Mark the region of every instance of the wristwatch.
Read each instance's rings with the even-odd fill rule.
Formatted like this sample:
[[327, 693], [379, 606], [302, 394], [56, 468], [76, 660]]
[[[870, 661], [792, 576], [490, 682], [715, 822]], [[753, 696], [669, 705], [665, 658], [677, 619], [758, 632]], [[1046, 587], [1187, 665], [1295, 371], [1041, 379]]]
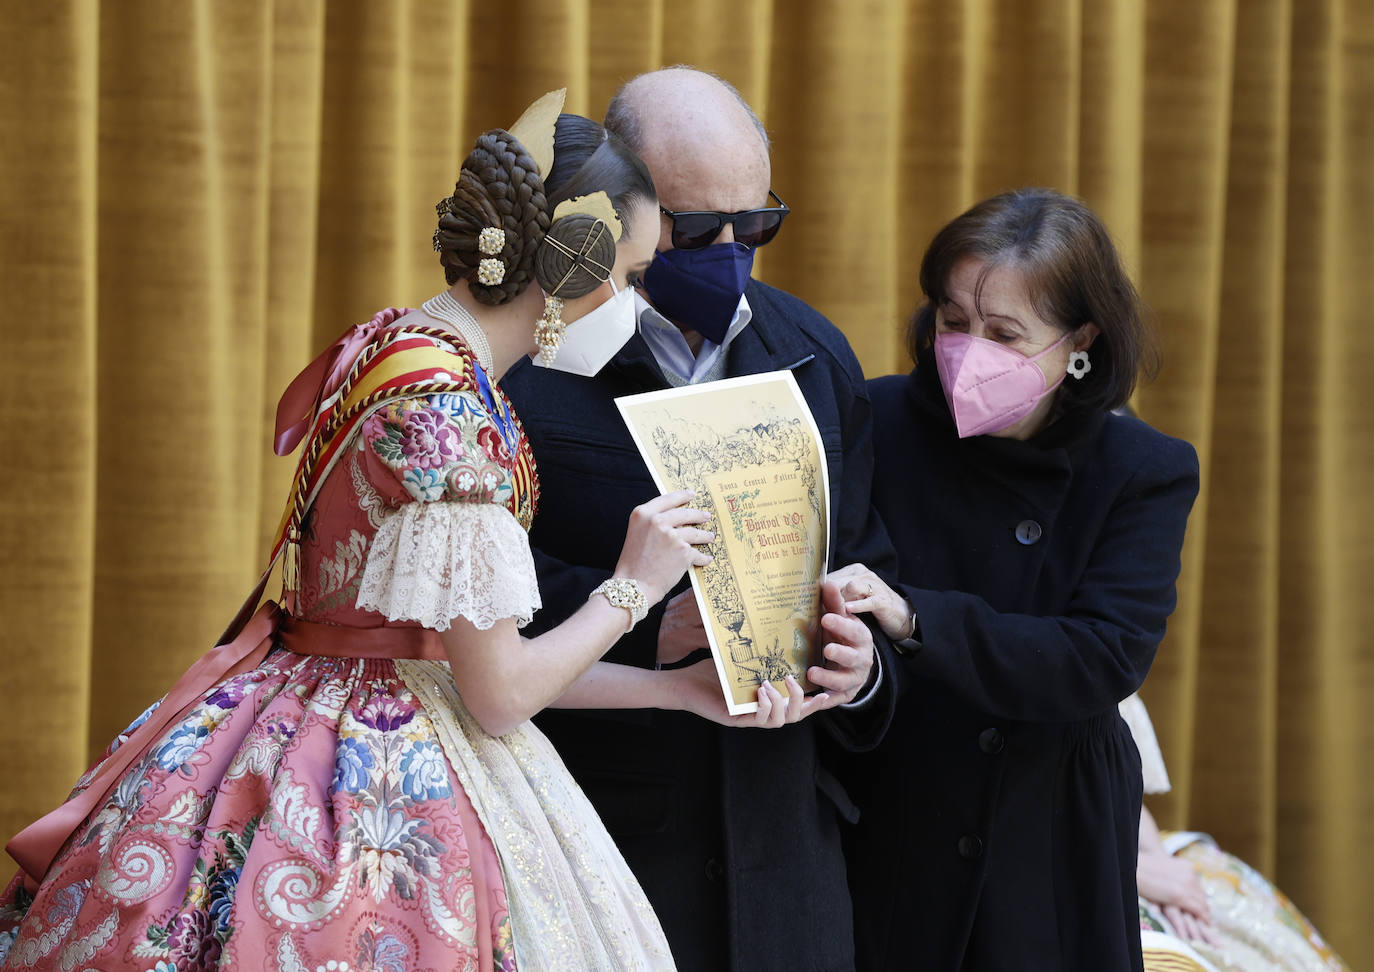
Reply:
[[917, 613], [908, 602], [908, 608], [910, 612], [909, 631], [904, 637], [894, 640], [893, 647], [900, 655], [908, 656], [920, 651], [923, 646], [921, 640], [919, 621]]
[[647, 616], [648, 602], [642, 587], [638, 581], [630, 578], [610, 578], [602, 583], [591, 592], [589, 599], [599, 594], [604, 596], [611, 605], [628, 610], [630, 614], [630, 629]]

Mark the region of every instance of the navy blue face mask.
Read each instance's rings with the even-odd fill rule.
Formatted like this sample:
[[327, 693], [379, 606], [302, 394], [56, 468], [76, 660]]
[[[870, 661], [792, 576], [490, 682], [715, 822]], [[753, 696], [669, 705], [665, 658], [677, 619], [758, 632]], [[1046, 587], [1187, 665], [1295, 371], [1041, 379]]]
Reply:
[[665, 317], [697, 332], [717, 344], [722, 343], [732, 321], [752, 271], [755, 249], [730, 241], [692, 250], [674, 249], [657, 253], [643, 277], [643, 286], [654, 306]]

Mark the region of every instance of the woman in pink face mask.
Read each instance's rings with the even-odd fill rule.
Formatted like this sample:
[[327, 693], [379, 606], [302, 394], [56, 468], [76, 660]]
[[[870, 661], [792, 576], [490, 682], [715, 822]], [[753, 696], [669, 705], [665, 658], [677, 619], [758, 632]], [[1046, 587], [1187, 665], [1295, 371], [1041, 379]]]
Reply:
[[1090, 970], [1143, 968], [1134, 878], [1142, 786], [1139, 756], [1116, 705], [1144, 680], [1172, 609], [1186, 521], [1199, 485], [1194, 449], [1115, 411], [1127, 402], [1138, 373], [1153, 362], [1140, 304], [1102, 222], [1079, 201], [1048, 190], [1023, 190], [989, 198], [949, 223], [933, 238], [920, 268], [923, 301], [908, 331], [915, 371], [870, 382], [875, 428], [874, 502], [899, 553], [899, 577], [883, 579], [859, 564], [838, 571], [851, 610], [870, 612], [899, 648], [904, 695], [882, 746], [848, 766], [862, 815], [848, 845], [859, 969]]

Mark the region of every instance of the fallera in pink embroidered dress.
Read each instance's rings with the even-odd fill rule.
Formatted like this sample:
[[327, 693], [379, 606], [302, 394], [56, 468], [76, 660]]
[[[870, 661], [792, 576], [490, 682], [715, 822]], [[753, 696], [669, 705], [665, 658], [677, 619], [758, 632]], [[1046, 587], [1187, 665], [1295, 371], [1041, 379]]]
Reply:
[[[432, 657], [342, 657], [327, 652], [341, 629], [404, 628], [442, 630], [459, 614], [483, 628], [505, 617], [527, 621], [540, 604], [526, 532], [533, 510], [533, 473], [527, 442], [509, 406], [461, 343], [432, 339], [452, 356], [451, 374], [468, 378], [464, 391], [390, 400], [361, 422], [331, 464], [303, 526], [297, 615], [315, 636], [311, 655], [275, 647], [257, 667], [216, 683], [133, 762], [58, 853], [32, 897], [20, 875], [0, 899], [0, 962], [4, 967], [197, 972], [214, 969], [269, 969], [290, 972], [391, 972], [563, 968], [671, 968], [658, 922], [603, 828], [547, 742], [529, 723], [498, 740], [484, 734], [461, 703], [446, 662]], [[391, 308], [371, 322], [383, 330], [404, 313]], [[154, 704], [109, 748], [106, 757], [158, 707]], [[401, 632], [360, 632], [382, 643]]]

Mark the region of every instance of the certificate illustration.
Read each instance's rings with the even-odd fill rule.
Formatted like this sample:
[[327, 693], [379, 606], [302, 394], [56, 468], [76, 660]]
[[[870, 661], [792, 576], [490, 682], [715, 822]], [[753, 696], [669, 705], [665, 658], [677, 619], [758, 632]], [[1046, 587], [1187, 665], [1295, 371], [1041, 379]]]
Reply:
[[815, 688], [805, 677], [806, 668], [819, 658], [820, 583], [828, 562], [829, 484], [822, 440], [809, 409], [790, 371], [779, 371], [618, 398], [616, 403], [661, 492], [690, 488], [697, 493], [692, 505], [713, 512], [716, 540], [708, 547], [714, 561], [689, 573], [730, 714], [755, 712], [757, 687], [766, 679], [786, 696], [785, 676], [793, 674], [806, 692]]

